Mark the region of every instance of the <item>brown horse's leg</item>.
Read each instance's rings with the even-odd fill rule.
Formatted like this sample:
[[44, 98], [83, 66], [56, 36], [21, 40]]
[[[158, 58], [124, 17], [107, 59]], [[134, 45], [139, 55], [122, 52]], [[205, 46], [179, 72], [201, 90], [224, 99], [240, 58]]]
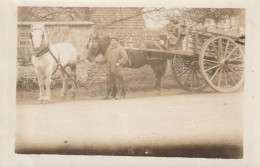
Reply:
[[151, 67], [154, 73], [156, 78], [156, 82], [155, 89], [158, 91], [162, 90], [161, 89], [161, 83], [162, 73], [160, 69], [161, 69], [160, 66], [160, 64], [152, 64]]
[[[77, 77], [76, 70], [76, 63], [74, 64], [69, 65], [69, 66], [71, 70], [71, 74], [73, 79], [76, 81]], [[76, 87], [76, 83], [74, 81], [70, 81], [72, 82], [72, 98], [75, 99], [76, 95], [75, 91]]]
[[161, 71], [159, 75], [158, 74], [157, 83], [157, 90], [160, 91], [161, 91], [161, 83], [162, 77], [163, 75]]
[[161, 83], [162, 75], [163, 75], [161, 71], [158, 71], [156, 75], [157, 80], [156, 83], [156, 89], [157, 91], [161, 91]]
[[155, 74], [156, 78], [156, 85], [155, 87], [157, 91], [161, 91], [161, 81], [162, 77], [165, 73], [167, 65], [167, 58], [166, 60], [162, 60], [162, 61], [155, 62], [152, 64], [151, 65], [152, 69]]

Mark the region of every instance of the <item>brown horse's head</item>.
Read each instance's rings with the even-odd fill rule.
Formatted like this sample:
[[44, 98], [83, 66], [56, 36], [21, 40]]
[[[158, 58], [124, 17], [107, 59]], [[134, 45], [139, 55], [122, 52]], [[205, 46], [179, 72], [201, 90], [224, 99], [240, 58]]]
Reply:
[[108, 34], [103, 35], [105, 34], [100, 35], [99, 33], [93, 33], [95, 34], [90, 34], [90, 37], [86, 47], [88, 49], [87, 56], [88, 61], [93, 62], [96, 56], [100, 54], [104, 55], [110, 43], [110, 38]]

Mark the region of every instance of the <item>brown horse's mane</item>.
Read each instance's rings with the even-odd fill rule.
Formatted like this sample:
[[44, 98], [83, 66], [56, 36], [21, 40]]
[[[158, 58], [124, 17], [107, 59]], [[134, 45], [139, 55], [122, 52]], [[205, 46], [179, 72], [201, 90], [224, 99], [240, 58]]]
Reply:
[[103, 56], [106, 52], [108, 47], [109, 47], [110, 43], [110, 37], [108, 36], [106, 37], [105, 37], [101, 39], [100, 39], [99, 43], [100, 47], [100, 51], [99, 51]]
[[103, 31], [96, 31], [95, 34], [97, 37], [97, 38], [99, 45], [99, 49], [98, 53], [101, 53], [103, 56], [106, 52], [106, 51], [110, 44], [110, 36], [107, 32]]

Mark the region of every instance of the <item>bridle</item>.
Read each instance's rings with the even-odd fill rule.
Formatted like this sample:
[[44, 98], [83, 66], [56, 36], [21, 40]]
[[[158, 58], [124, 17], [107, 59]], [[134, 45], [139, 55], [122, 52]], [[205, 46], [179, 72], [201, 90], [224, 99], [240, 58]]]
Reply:
[[32, 41], [33, 47], [34, 45], [34, 43], [32, 39], [32, 32], [36, 30], [41, 30], [42, 32], [42, 42], [40, 48], [41, 48], [39, 52], [35, 52], [34, 50], [34, 55], [35, 57], [39, 57], [48, 52], [50, 49], [49, 43], [44, 40], [46, 40], [44, 36], [44, 32], [45, 33], [43, 29], [39, 28], [35, 28], [31, 30], [30, 34], [30, 38]]
[[[89, 44], [90, 43], [92, 42], [92, 47], [95, 47], [95, 50], [93, 55], [94, 55], [91, 59], [93, 60], [97, 54], [99, 48], [98, 47], [98, 43], [97, 39], [93, 40], [90, 40]], [[90, 49], [92, 48], [89, 48], [89, 45], [88, 48]]]
[[47, 43], [44, 35], [45, 33], [43, 29], [39, 28], [33, 28], [30, 33], [30, 38], [32, 41], [33, 47], [34, 45], [32, 38], [32, 32], [36, 30], [41, 30], [42, 32], [42, 40], [43, 40], [40, 47], [41, 47], [40, 51], [36, 53], [37, 52], [34, 52], [34, 56], [37, 57], [39, 57], [43, 55], [48, 52], [50, 52], [51, 55], [55, 60], [57, 64], [57, 65], [54, 72], [53, 71], [52, 75], [57, 72], [58, 67], [60, 64], [59, 59], [56, 59], [51, 50], [50, 49], [50, 44], [48, 40]]

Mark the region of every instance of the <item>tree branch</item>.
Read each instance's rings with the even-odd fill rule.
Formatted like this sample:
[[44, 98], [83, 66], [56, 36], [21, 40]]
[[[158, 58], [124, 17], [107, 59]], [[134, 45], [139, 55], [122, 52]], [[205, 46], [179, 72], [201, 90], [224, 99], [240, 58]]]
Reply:
[[101, 27], [102, 28], [106, 28], [110, 26], [119, 22], [125, 21], [139, 16], [144, 14], [152, 12], [159, 11], [164, 8], [159, 8], [157, 9], [151, 10], [143, 12], [138, 12], [137, 14], [123, 18], [113, 20], [113, 21]]

